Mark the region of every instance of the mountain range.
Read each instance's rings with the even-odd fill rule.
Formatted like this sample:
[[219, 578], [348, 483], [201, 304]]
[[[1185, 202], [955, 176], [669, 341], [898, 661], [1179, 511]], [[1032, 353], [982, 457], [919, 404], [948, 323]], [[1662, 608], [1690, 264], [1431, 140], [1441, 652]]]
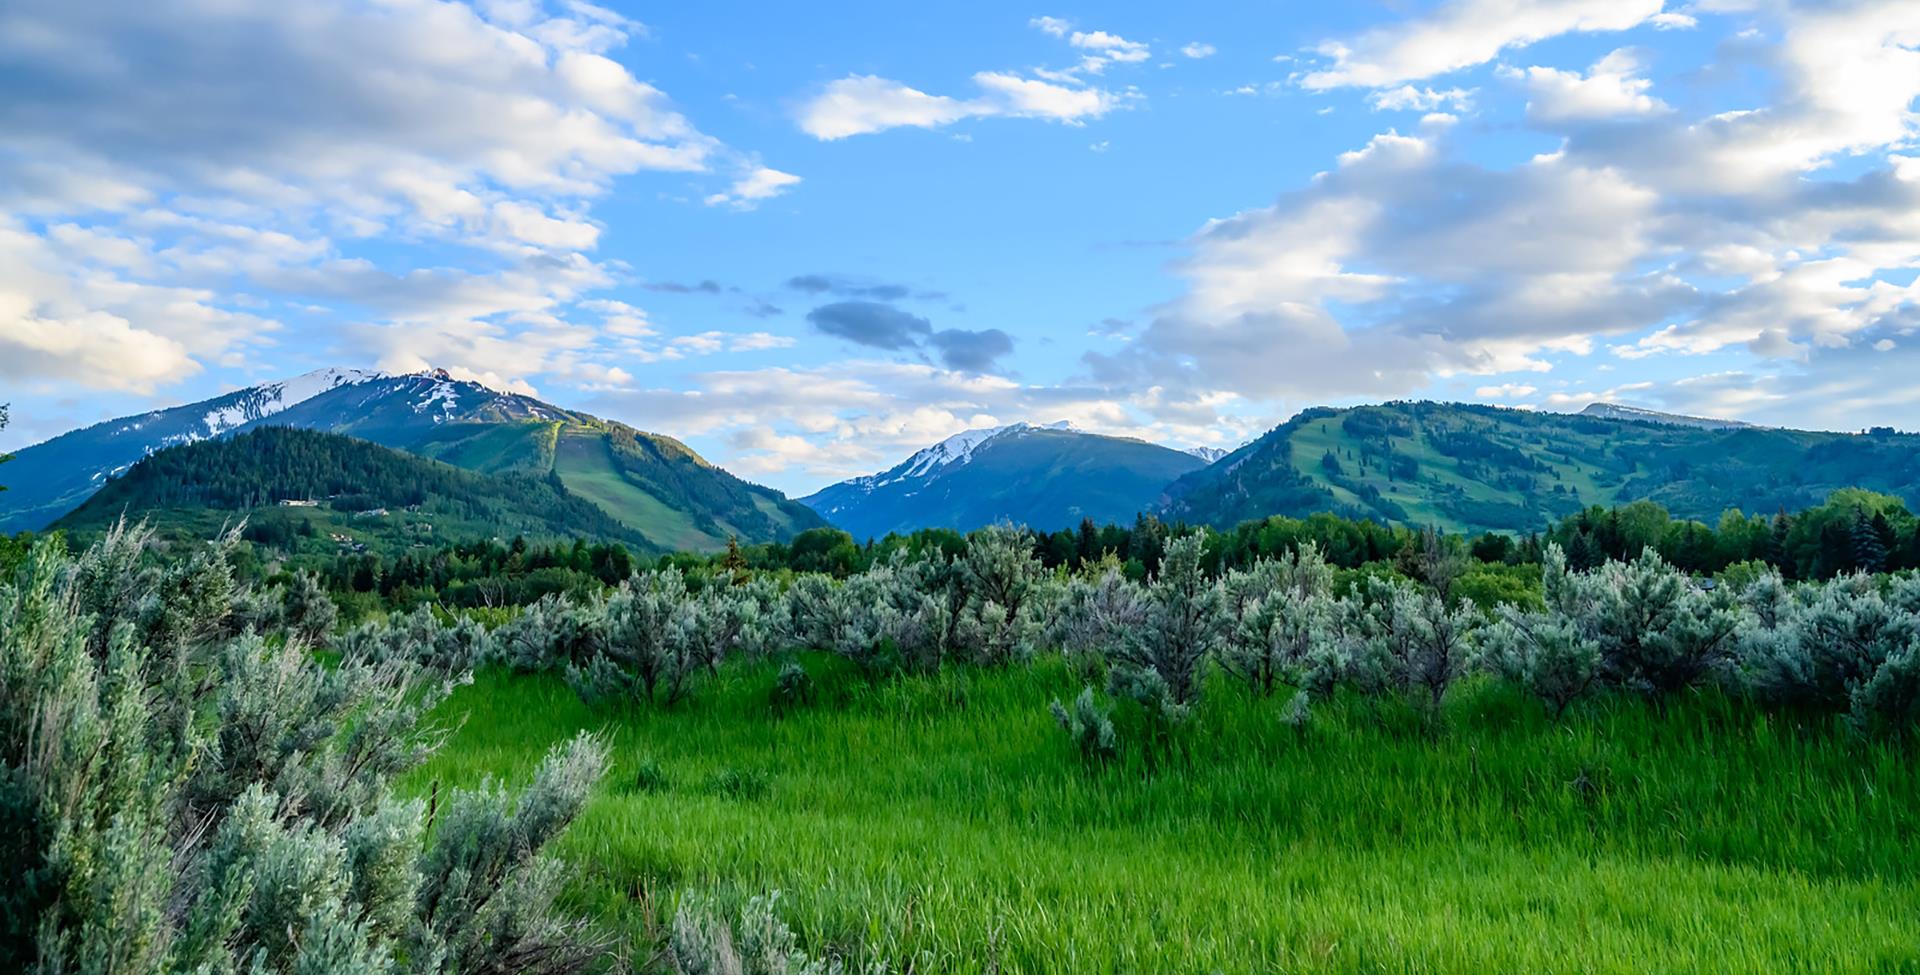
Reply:
[[[1224, 528], [1271, 515], [1304, 516], [1318, 512], [1461, 532], [1531, 532], [1584, 507], [1651, 499], [1680, 517], [1711, 520], [1729, 507], [1754, 512], [1810, 508], [1838, 487], [1863, 487], [1895, 495], [1920, 508], [1920, 436], [1881, 429], [1855, 434], [1798, 431], [1600, 403], [1576, 415], [1428, 401], [1306, 410], [1234, 451], [1185, 450], [1051, 425], [1020, 424], [967, 431], [918, 451], [890, 469], [829, 486], [798, 501], [715, 468], [679, 440], [432, 371], [397, 375], [332, 368], [178, 407], [100, 423], [18, 451], [3, 472], [10, 490], [0, 494], [0, 532], [44, 528], [110, 485], [119, 485], [69, 526], [98, 522], [103, 505], [151, 511], [156, 499], [202, 497], [271, 505], [301, 491], [279, 468], [254, 493], [207, 493], [191, 479], [215, 477], [193, 448], [225, 465], [238, 461], [208, 445], [267, 428], [288, 427], [340, 435], [474, 473], [479, 481], [438, 480], [445, 499], [420, 501], [460, 531], [557, 531], [554, 513], [571, 511], [572, 530], [657, 551], [718, 549], [734, 537], [744, 543], [782, 540], [829, 523], [863, 539], [928, 527], [968, 530], [1003, 520], [1055, 531], [1085, 520], [1126, 523], [1141, 513]], [[409, 461], [308, 444], [306, 454], [337, 456], [382, 472], [406, 469]], [[136, 464], [163, 453], [170, 459], [135, 478]], [[321, 496], [357, 494], [330, 480]]]
[[817, 514], [774, 490], [748, 483], [710, 464], [680, 441], [432, 371], [397, 375], [332, 368], [285, 381], [259, 385], [193, 404], [97, 424], [18, 451], [6, 472], [11, 489], [0, 496], [0, 532], [42, 528], [75, 507], [115, 477], [155, 451], [276, 425], [343, 434], [480, 473], [551, 475], [564, 490], [597, 506], [651, 549], [718, 549], [732, 536], [746, 542], [779, 540], [825, 523]]
[[1045, 425], [1019, 424], [962, 432], [922, 450], [886, 471], [841, 482], [799, 500], [860, 540], [932, 526], [967, 531], [1003, 520], [1048, 529], [1072, 526], [1089, 517], [1098, 523], [1126, 522], [1155, 505], [1168, 482], [1206, 466], [1203, 457], [1140, 440], [1081, 432], [1063, 422]]
[[1712, 521], [1728, 508], [1761, 513], [1812, 507], [1837, 488], [1862, 487], [1894, 495], [1920, 507], [1920, 436], [1879, 429], [1860, 434], [1795, 431], [1600, 404], [1576, 414], [1428, 402], [1397, 402], [1341, 409], [1310, 408], [1220, 460], [1171, 483], [1157, 511], [1165, 517], [1223, 527], [1274, 514], [1301, 516], [1320, 511], [1399, 524], [1431, 525], [1452, 531], [1530, 532], [1583, 507], [1651, 499], [1678, 517]]

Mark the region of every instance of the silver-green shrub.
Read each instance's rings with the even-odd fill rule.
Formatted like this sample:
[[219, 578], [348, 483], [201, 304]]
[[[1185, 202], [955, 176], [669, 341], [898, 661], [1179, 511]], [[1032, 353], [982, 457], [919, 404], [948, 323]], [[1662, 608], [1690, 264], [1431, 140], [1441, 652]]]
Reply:
[[0, 970], [54, 973], [313, 973], [510, 971], [563, 975], [599, 962], [605, 952], [583, 925], [553, 908], [560, 877], [539, 852], [578, 812], [605, 759], [589, 740], [557, 752], [517, 803], [497, 788], [447, 795], [438, 827], [429, 830], [427, 805], [392, 798], [391, 778], [421, 761], [442, 738], [424, 719], [450, 685], [402, 652], [378, 658], [349, 652], [332, 668], [311, 657], [300, 638], [234, 631], [232, 606], [257, 598], [234, 580], [226, 538], [156, 565], [145, 529], [121, 525], [78, 559], [43, 541], [0, 591], [0, 861], [11, 876], [0, 892]]

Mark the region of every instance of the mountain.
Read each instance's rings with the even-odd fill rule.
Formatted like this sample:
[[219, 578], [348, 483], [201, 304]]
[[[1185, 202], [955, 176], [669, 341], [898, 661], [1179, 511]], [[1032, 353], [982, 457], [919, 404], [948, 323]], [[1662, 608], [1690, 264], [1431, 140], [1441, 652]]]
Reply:
[[1608, 419], [1632, 420], [1709, 429], [1737, 429], [1753, 426], [1742, 421], [1697, 417], [1667, 413], [1615, 403], [1595, 402], [1587, 406], [1579, 415]]
[[1893, 494], [1920, 506], [1920, 436], [1878, 430], [1859, 435], [1794, 431], [1688, 418], [1654, 419], [1640, 411], [1567, 414], [1459, 404], [1400, 402], [1343, 409], [1311, 408], [1221, 460], [1172, 483], [1159, 510], [1164, 516], [1223, 527], [1274, 514], [1301, 516], [1320, 511], [1410, 525], [1434, 525], [1451, 531], [1533, 531], [1586, 505], [1608, 506], [1644, 499], [1660, 503], [1677, 516], [1711, 521], [1729, 507], [1758, 513], [1814, 507], [1837, 487], [1862, 487]]
[[[717, 549], [734, 536], [747, 543], [782, 539], [825, 522], [810, 509], [773, 490], [745, 482], [712, 465], [678, 440], [450, 377], [438, 370], [403, 375], [333, 372], [347, 378], [312, 393], [306, 377], [286, 384], [276, 401], [263, 386], [155, 415], [175, 414], [184, 419], [162, 430], [143, 417], [105, 423], [18, 453], [73, 486], [54, 500], [23, 507], [12, 490], [0, 496], [0, 524], [11, 530], [42, 527], [144, 454], [177, 443], [266, 426], [285, 426], [344, 434], [482, 473], [555, 474], [568, 492], [590, 501], [659, 550]], [[230, 417], [235, 398], [241, 403], [271, 403], [272, 407], [215, 430], [210, 422], [194, 427], [183, 418]], [[120, 431], [111, 451], [101, 450], [102, 437], [81, 435], [101, 430]], [[9, 483], [29, 483], [18, 461], [8, 467]]]
[[646, 539], [593, 504], [570, 494], [550, 475], [476, 473], [351, 437], [288, 427], [263, 426], [228, 436], [167, 447], [137, 462], [53, 526], [83, 535], [97, 533], [120, 517], [147, 521], [165, 537], [204, 538], [245, 518], [249, 536], [302, 555], [367, 550], [390, 554], [447, 539], [526, 537], [531, 540], [553, 540], [584, 535], [646, 547]]
[[321, 393], [382, 377], [381, 373], [346, 369], [324, 369], [283, 381], [260, 384], [200, 402], [99, 423], [17, 451], [6, 472], [8, 491], [0, 495], [0, 534], [41, 528], [81, 503], [112, 478], [152, 452], [171, 446], [212, 438], [283, 411]]
[[1185, 448], [1184, 452], [1200, 459], [1203, 463], [1210, 464], [1227, 455], [1230, 451], [1223, 448], [1200, 446]]
[[1004, 520], [1050, 530], [1070, 527], [1087, 517], [1099, 522], [1128, 522], [1155, 503], [1167, 482], [1201, 467], [1204, 462], [1191, 454], [1138, 440], [1079, 432], [1061, 423], [1044, 426], [1022, 424], [963, 432], [924, 449], [887, 471], [835, 484], [800, 500], [861, 540], [931, 526], [965, 531]]

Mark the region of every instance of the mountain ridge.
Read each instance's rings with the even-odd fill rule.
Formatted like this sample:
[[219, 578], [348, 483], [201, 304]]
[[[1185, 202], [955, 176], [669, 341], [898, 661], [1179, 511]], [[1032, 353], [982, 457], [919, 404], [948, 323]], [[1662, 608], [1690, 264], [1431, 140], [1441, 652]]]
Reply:
[[1614, 419], [1706, 428], [1711, 429], [1739, 429], [1756, 426], [1744, 421], [1676, 414], [1623, 404], [1608, 402], [1593, 402], [1586, 407], [1577, 415], [1609, 419]]
[[799, 499], [860, 539], [932, 526], [967, 531], [1002, 519], [1047, 528], [1069, 527], [1086, 517], [1099, 522], [1130, 520], [1154, 501], [1168, 481], [1205, 464], [1192, 454], [1133, 438], [1079, 432], [1063, 421], [1049, 424], [1022, 423], [965, 431], [918, 451], [884, 471], [845, 480]]
[[59, 482], [62, 489], [0, 495], [0, 530], [38, 529], [78, 506], [116, 472], [165, 447], [271, 426], [287, 426], [343, 434], [482, 473], [549, 473], [661, 549], [717, 549], [734, 536], [745, 542], [777, 541], [826, 521], [775, 490], [746, 482], [712, 465], [681, 441], [451, 376], [441, 369], [393, 375], [362, 370], [323, 370], [144, 415], [107, 421], [20, 451], [19, 471]]
[[1451, 531], [1531, 532], [1584, 507], [1647, 500], [1662, 504], [1677, 517], [1711, 521], [1731, 507], [1747, 511], [1800, 510], [1816, 506], [1835, 488], [1864, 487], [1920, 503], [1920, 436], [1883, 431], [1861, 434], [1811, 432], [1748, 425], [1697, 425], [1652, 421], [1645, 417], [1535, 411], [1470, 404], [1402, 401], [1354, 407], [1307, 409], [1215, 463], [1174, 481], [1156, 510], [1161, 516], [1223, 527], [1271, 515], [1304, 516], [1318, 511], [1408, 525], [1431, 525]]

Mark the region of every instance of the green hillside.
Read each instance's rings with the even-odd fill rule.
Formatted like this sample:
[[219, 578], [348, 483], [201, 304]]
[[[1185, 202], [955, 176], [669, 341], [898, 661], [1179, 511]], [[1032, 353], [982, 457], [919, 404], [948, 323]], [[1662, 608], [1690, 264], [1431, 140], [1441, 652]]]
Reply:
[[1681, 518], [1711, 520], [1730, 507], [1758, 513], [1814, 507], [1834, 489], [1860, 486], [1920, 503], [1920, 436], [1882, 431], [1856, 435], [1759, 428], [1721, 428], [1454, 404], [1399, 402], [1351, 409], [1310, 409], [1203, 470], [1185, 476], [1169, 487], [1163, 514], [1221, 526], [1275, 514], [1300, 516], [1320, 511], [1403, 524], [1437, 526], [1450, 531], [1534, 531], [1584, 507], [1651, 499]]
[[587, 500], [647, 540], [650, 547], [666, 550], [718, 550], [733, 536], [746, 543], [784, 540], [801, 531], [827, 524], [818, 514], [776, 491], [744, 481], [709, 463], [680, 441], [528, 398], [434, 375], [410, 375], [356, 385], [317, 396], [266, 422], [344, 433], [485, 474], [555, 475], [570, 493]]
[[526, 473], [480, 474], [338, 434], [281, 427], [265, 427], [232, 437], [167, 448], [139, 462], [53, 526], [81, 536], [95, 534], [122, 516], [150, 521], [165, 537], [201, 538], [245, 518], [249, 537], [300, 555], [366, 550], [387, 553], [435, 545], [440, 540], [525, 537], [531, 540], [589, 537], [653, 550], [656, 546], [646, 537], [548, 476]]

